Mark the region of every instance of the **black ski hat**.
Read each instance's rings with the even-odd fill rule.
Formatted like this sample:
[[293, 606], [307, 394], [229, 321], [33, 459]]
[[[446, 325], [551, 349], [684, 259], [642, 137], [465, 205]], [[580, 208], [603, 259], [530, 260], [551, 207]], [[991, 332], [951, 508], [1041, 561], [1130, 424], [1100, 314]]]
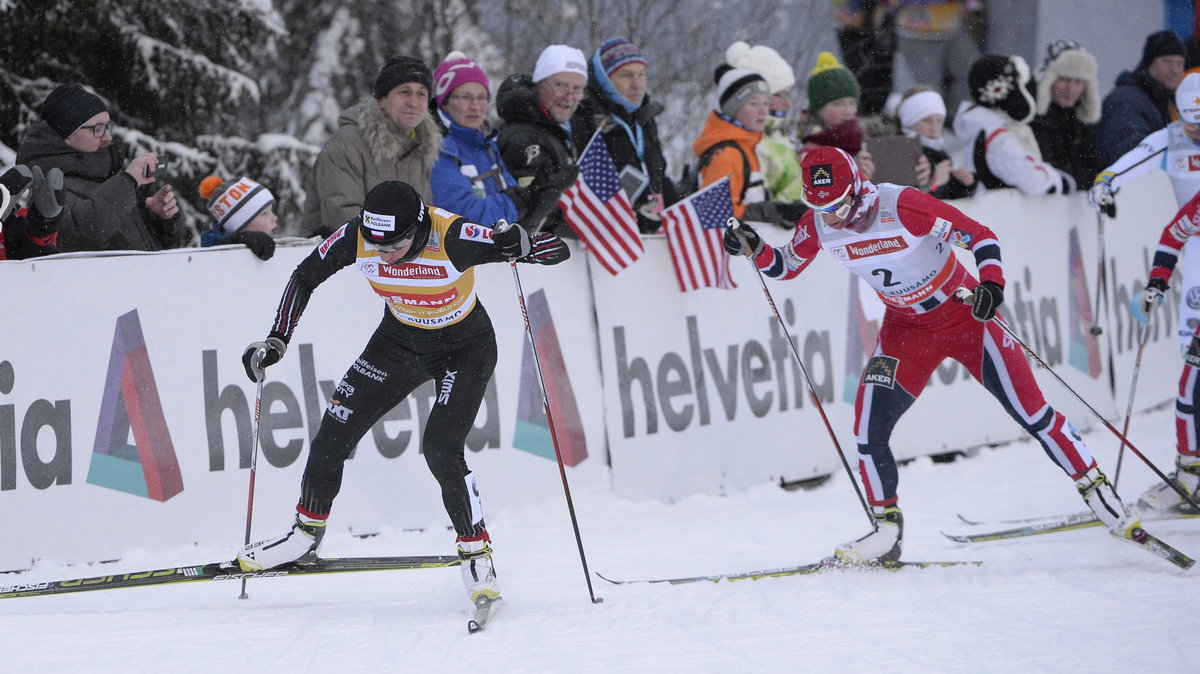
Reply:
[[1186, 58], [1186, 50], [1182, 41], [1173, 31], [1163, 30], [1150, 34], [1145, 40], [1142, 57], [1139, 64], [1140, 68], [1146, 68], [1157, 58], [1163, 56], [1177, 55]]
[[385, 181], [372, 188], [365, 197], [360, 216], [360, 229], [366, 243], [377, 246], [388, 246], [410, 238], [416, 239], [403, 261], [408, 261], [418, 256], [428, 242], [431, 223], [425, 204], [417, 192], [409, 184], [399, 181]]
[[373, 94], [376, 99], [385, 98], [391, 90], [400, 85], [409, 82], [414, 82], [423, 84], [432, 96], [434, 91], [432, 73], [427, 64], [419, 58], [401, 55], [391, 57], [381, 70], [374, 83]]
[[77, 83], [67, 83], [59, 86], [50, 93], [43, 102], [38, 113], [58, 135], [65, 139], [95, 115], [107, 111], [106, 105], [100, 98], [89, 92]]
[[969, 73], [968, 82], [972, 99], [981, 106], [1001, 110], [1014, 120], [1027, 123], [1033, 116], [1035, 105], [1032, 97], [1026, 85], [1030, 79], [1029, 69], [1023, 58], [1019, 56], [986, 55], [977, 60], [972, 66]]

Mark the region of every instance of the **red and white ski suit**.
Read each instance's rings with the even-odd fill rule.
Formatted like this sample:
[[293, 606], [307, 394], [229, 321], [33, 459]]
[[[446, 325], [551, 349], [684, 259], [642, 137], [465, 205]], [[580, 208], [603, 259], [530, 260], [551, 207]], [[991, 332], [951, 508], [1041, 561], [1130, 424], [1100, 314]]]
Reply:
[[[1197, 413], [1197, 399], [1200, 394], [1200, 327], [1197, 327], [1184, 356], [1185, 364], [1179, 381], [1176, 404], [1177, 452], [1193, 460], [1200, 455], [1200, 417]], [[1158, 278], [1169, 284], [1181, 251], [1189, 240], [1200, 233], [1200, 192], [1187, 201], [1163, 230], [1153, 258], [1150, 279]]]
[[897, 467], [889, 443], [895, 424], [923, 390], [934, 369], [948, 356], [959, 362], [996, 397], [1012, 417], [1041, 443], [1047, 454], [1075, 480], [1096, 464], [1071, 423], [1046, 403], [1021, 350], [994, 321], [980, 322], [971, 317], [971, 307], [951, 300], [956, 289], [979, 285], [949, 248], [954, 245], [972, 251], [982, 280], [1004, 285], [999, 244], [992, 231], [955, 208], [919, 190], [893, 185], [864, 183], [864, 210], [845, 230], [828, 227], [810, 211], [801, 218], [791, 242], [782, 248], [766, 247], [754, 260], [767, 276], [788, 280], [800, 274], [822, 248], [874, 288], [887, 307], [874, 352], [864, 369], [857, 394], [855, 427], [861, 474], [871, 505], [889, 506], [897, 502]]

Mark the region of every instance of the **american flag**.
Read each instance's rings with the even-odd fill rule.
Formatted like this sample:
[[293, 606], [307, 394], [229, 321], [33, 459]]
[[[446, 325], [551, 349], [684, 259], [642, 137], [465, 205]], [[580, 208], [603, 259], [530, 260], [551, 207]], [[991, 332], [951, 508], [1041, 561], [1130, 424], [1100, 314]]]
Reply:
[[580, 174], [575, 183], [558, 198], [558, 205], [563, 209], [565, 221], [587, 245], [599, 263], [614, 275], [638, 259], [644, 250], [631, 204], [621, 185], [613, 160], [604, 142], [594, 136], [579, 159]]
[[722, 238], [729, 218], [733, 215], [729, 179], [726, 177], [662, 211], [666, 237], [679, 284], [682, 292], [707, 287], [731, 289], [736, 287], [729, 273], [729, 257], [723, 248]]

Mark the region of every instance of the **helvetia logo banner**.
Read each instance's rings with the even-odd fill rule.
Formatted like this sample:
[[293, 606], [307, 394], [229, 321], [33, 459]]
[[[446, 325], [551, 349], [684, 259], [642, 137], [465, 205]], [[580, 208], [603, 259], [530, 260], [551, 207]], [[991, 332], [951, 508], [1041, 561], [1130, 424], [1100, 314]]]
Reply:
[[[564, 465], [576, 466], [588, 457], [586, 440], [578, 408], [544, 291], [539, 290], [530, 294], [528, 300], [529, 321], [537, 347], [539, 361], [547, 388], [551, 413], [556, 423], [556, 434]], [[544, 411], [541, 391], [529, 346], [526, 338], [520, 380], [520, 389], [513, 447], [550, 459], [555, 458], [553, 441]]]
[[[87, 479], [87, 483], [164, 502], [183, 491], [182, 476], [160, 400], [137, 310], [121, 315], [117, 320], [97, 426], [96, 436]], [[128, 443], [132, 432], [133, 444]]]

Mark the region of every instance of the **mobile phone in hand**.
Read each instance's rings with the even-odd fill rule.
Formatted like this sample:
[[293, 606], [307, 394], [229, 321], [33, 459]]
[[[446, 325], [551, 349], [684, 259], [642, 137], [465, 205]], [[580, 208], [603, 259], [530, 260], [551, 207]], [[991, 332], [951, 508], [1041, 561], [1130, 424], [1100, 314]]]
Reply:
[[171, 156], [164, 152], [158, 154], [157, 168], [152, 171], [148, 168], [145, 169], [144, 173], [146, 177], [160, 177], [165, 175], [168, 172]]

